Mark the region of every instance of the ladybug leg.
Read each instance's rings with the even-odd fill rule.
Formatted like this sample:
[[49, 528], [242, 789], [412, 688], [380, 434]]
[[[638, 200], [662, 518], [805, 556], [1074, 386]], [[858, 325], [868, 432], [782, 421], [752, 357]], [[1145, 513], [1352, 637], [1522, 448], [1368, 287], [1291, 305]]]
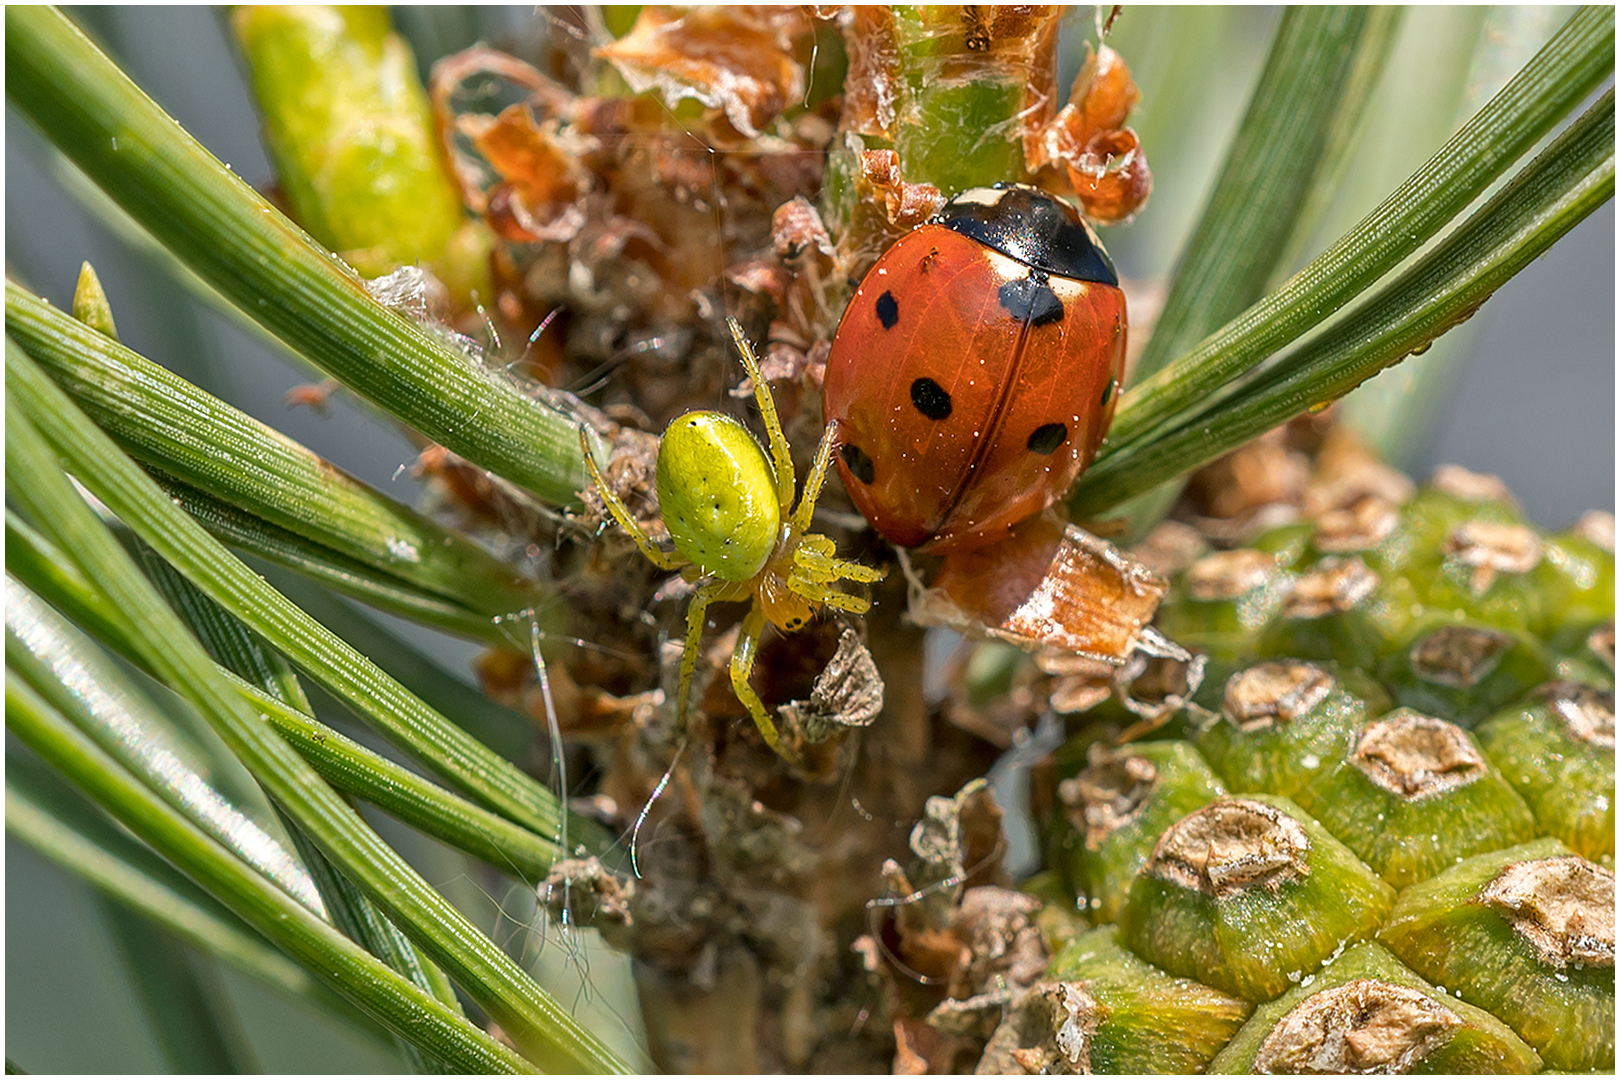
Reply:
[[597, 489], [599, 495], [618, 524], [635, 541], [645, 557], [664, 570], [676, 570], [686, 565], [686, 560], [677, 554], [662, 552], [630, 514], [623, 502], [611, 489], [591, 453], [584, 425], [579, 428], [580, 445], [585, 464]]
[[735, 318], [727, 318], [728, 325], [746, 371], [753, 383], [755, 396], [768, 436], [777, 484], [779, 504], [785, 509], [792, 504], [796, 481], [787, 440], [779, 420], [772, 395], [762, 375], [753, 349]]
[[762, 701], [748, 682], [754, 665], [759, 640], [766, 620], [764, 608], [757, 601], [743, 622], [738, 641], [731, 658], [730, 676], [734, 691], [740, 701], [748, 710], [765, 741], [779, 756], [790, 757], [781, 745], [778, 731]]

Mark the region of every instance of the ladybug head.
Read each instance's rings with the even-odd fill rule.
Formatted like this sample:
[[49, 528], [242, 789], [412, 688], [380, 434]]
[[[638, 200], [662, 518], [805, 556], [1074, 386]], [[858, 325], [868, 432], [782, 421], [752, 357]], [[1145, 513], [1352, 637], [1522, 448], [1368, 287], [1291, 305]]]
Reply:
[[930, 221], [963, 234], [1039, 271], [1061, 277], [1118, 287], [1118, 277], [1111, 260], [1090, 227], [1072, 206], [1047, 192], [1027, 184], [999, 183], [993, 187], [969, 189], [951, 198]]

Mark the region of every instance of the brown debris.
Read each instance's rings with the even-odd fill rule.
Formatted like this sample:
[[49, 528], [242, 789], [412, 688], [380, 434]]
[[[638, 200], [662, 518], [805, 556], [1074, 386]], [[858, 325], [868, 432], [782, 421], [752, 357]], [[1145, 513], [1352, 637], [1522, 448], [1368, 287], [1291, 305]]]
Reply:
[[846, 5], [839, 9], [839, 20], [848, 58], [843, 108], [840, 123], [841, 131], [892, 141], [896, 116], [898, 51], [892, 12], [884, 5]]
[[1104, 43], [1094, 50], [1087, 42], [1085, 59], [1070, 92], [1070, 101], [1065, 110], [1074, 109], [1073, 119], [1064, 125], [1077, 144], [1084, 145], [1096, 134], [1123, 127], [1130, 113], [1141, 97], [1127, 64], [1119, 53]]
[[921, 225], [944, 205], [945, 197], [934, 184], [913, 184], [905, 182], [901, 173], [898, 154], [891, 150], [866, 150], [861, 152], [859, 180], [872, 189], [874, 195], [882, 199], [888, 221], [895, 230], [903, 232]]
[[288, 390], [283, 396], [282, 403], [286, 408], [306, 407], [323, 416], [327, 415], [332, 397], [342, 389], [342, 384], [334, 379], [325, 379], [315, 383], [299, 384]]
[[1415, 486], [1406, 475], [1383, 461], [1364, 446], [1346, 424], [1329, 427], [1316, 454], [1310, 484], [1305, 494], [1304, 508], [1308, 516], [1319, 517], [1332, 511], [1351, 508], [1364, 498], [1371, 497], [1397, 507], [1404, 505], [1415, 494]]
[[1307, 856], [1312, 846], [1302, 826], [1285, 812], [1253, 799], [1223, 798], [1183, 818], [1162, 835], [1143, 871], [1163, 881], [1219, 899], [1259, 886], [1274, 892], [1283, 884], [1309, 874]]
[[1505, 634], [1479, 627], [1453, 625], [1440, 628], [1415, 640], [1409, 651], [1409, 663], [1413, 673], [1423, 680], [1438, 685], [1462, 688], [1475, 686], [1491, 674], [1514, 644], [1514, 639]]
[[[660, 439], [651, 433], [619, 427], [609, 443], [609, 453], [604, 475], [610, 486], [642, 528], [655, 537], [665, 532], [657, 501], [656, 473]], [[617, 533], [616, 525], [594, 484], [580, 493], [585, 510], [581, 517], [587, 527], [605, 526]]]
[[1198, 530], [1181, 522], [1167, 520], [1159, 523], [1137, 544], [1128, 550], [1129, 557], [1146, 566], [1151, 572], [1168, 579], [1186, 569], [1195, 561], [1208, 552], [1208, 544]]
[[1615, 516], [1612, 512], [1599, 510], [1588, 510], [1580, 516], [1570, 529], [1573, 533], [1611, 553], [1615, 552]]
[[[991, 1032], [1012, 996], [1044, 974], [1048, 961], [1045, 940], [1035, 918], [1042, 904], [1029, 895], [997, 885], [976, 883], [997, 874], [1001, 848], [1000, 813], [982, 780], [971, 782], [954, 799], [931, 798], [910, 839], [914, 857], [909, 874], [891, 859], [883, 867], [889, 898], [870, 904], [871, 930], [856, 943], [868, 971], [881, 975], [914, 1015], [924, 1012], [943, 1035], [970, 1040], [963, 1045], [975, 1049]], [[913, 1053], [939, 1067], [939, 1055], [909, 1027], [905, 1038]], [[917, 1068], [914, 1058], [901, 1054], [896, 1065]], [[945, 1049], [952, 1058], [962, 1047], [953, 1044]]]
[[[486, 212], [491, 168], [465, 153], [456, 138], [474, 139], [494, 122], [492, 117], [461, 113], [463, 89], [491, 80], [509, 83], [528, 94], [526, 109], [536, 109], [543, 118], [567, 115], [577, 100], [574, 94], [530, 65], [507, 54], [478, 45], [435, 62], [431, 73], [429, 90], [436, 123], [445, 152], [465, 204], [477, 214]], [[557, 162], [544, 151], [532, 161], [533, 169], [519, 171], [531, 181], [544, 181], [546, 188], [565, 181], [548, 170], [565, 164], [564, 172], [572, 176], [573, 162]]]
[[1115, 690], [1121, 704], [1141, 718], [1116, 737], [1118, 742], [1129, 742], [1157, 729], [1187, 705], [1201, 685], [1207, 658], [1203, 653], [1191, 653], [1157, 635], [1157, 631], [1150, 627], [1144, 634], [1144, 643], [1127, 658], [1115, 677]]
[[518, 535], [531, 535], [536, 526], [537, 513], [532, 503], [508, 485], [437, 444], [431, 444], [422, 450], [410, 470], [410, 476], [423, 484], [430, 498], [442, 499], [462, 521], [485, 526], [493, 523]]
[[929, 1012], [925, 1022], [940, 1032], [973, 1041], [975, 1051], [990, 1037], [1003, 1018], [1014, 994], [1011, 987], [1001, 987], [967, 998], [948, 998]]
[[1055, 677], [1049, 691], [1048, 704], [1057, 713], [1082, 713], [1100, 704], [1112, 695], [1117, 667], [1105, 661], [1055, 648], [1047, 648], [1036, 653], [1034, 659], [1039, 670]]
[[1581, 684], [1559, 680], [1546, 685], [1538, 690], [1538, 696], [1549, 702], [1554, 712], [1563, 720], [1571, 737], [1599, 748], [1613, 750], [1615, 743], [1614, 693]]
[[1105, 223], [1121, 222], [1129, 218], [1147, 202], [1152, 190], [1152, 178], [1146, 155], [1135, 132], [1128, 128], [1094, 134], [1068, 170], [1069, 178], [1083, 207], [1089, 216]]
[[1253, 665], [1232, 675], [1226, 685], [1223, 700], [1223, 714], [1228, 721], [1241, 731], [1255, 731], [1304, 716], [1322, 702], [1335, 687], [1335, 680], [1318, 666], [1301, 661], [1269, 661]]
[[1499, 573], [1521, 574], [1534, 569], [1541, 562], [1542, 550], [1540, 539], [1530, 527], [1475, 519], [1461, 524], [1454, 528], [1443, 543], [1442, 549], [1446, 556], [1471, 569], [1470, 586], [1475, 595], [1481, 595], [1491, 587]]
[[892, 1068], [893, 1075], [951, 1074], [964, 1071], [977, 1049], [977, 1040], [962, 1037], [934, 1023], [931, 1016], [927, 1022], [909, 1018], [897, 1018], [893, 1025], [896, 1047]]
[[1362, 728], [1349, 761], [1376, 786], [1408, 801], [1416, 801], [1455, 791], [1480, 779], [1486, 772], [1486, 761], [1467, 734], [1454, 724], [1404, 708]]
[[751, 6], [693, 8], [682, 11], [651, 5], [643, 7], [632, 30], [622, 38], [597, 48], [593, 54], [612, 63], [635, 92], [657, 91], [672, 109], [682, 98], [694, 98], [706, 107], [722, 111], [733, 128], [746, 137], [756, 137], [788, 107], [804, 96], [804, 69], [796, 56], [795, 41], [811, 32], [810, 21], [801, 10], [791, 7]]
[[1075, 777], [1062, 781], [1058, 793], [1068, 819], [1083, 836], [1088, 849], [1097, 850], [1113, 832], [1135, 821], [1158, 787], [1159, 777], [1158, 770], [1149, 759], [1128, 752], [1128, 747], [1111, 752], [1098, 743], [1089, 749], [1089, 765]]
[[841, 631], [836, 653], [816, 681], [809, 701], [784, 703], [778, 709], [789, 733], [798, 733], [809, 743], [823, 742], [844, 729], [867, 727], [876, 720], [883, 707], [884, 683], [869, 652], [856, 631], [846, 628]]
[[1348, 507], [1332, 509], [1325, 512], [1317, 519], [1313, 543], [1318, 550], [1330, 553], [1348, 553], [1365, 551], [1375, 547], [1393, 533], [1400, 520], [1398, 507], [1384, 498], [1374, 495], [1365, 495]]
[[1595, 655], [1606, 663], [1612, 670], [1615, 666], [1616, 647], [1615, 622], [1610, 620], [1592, 631], [1587, 637], [1586, 646]]
[[1208, 554], [1187, 568], [1184, 585], [1190, 599], [1207, 602], [1237, 599], [1269, 584], [1274, 577], [1276, 566], [1275, 555], [1249, 548]]
[[1152, 189], [1151, 170], [1135, 133], [1124, 124], [1140, 96], [1127, 66], [1118, 53], [1104, 44], [1094, 51], [1087, 45], [1088, 55], [1070, 91], [1069, 100], [1026, 144], [1026, 161], [1032, 172], [1053, 164], [1062, 166], [1087, 215], [1102, 222], [1118, 222], [1130, 217], [1144, 205]]
[[779, 206], [773, 214], [771, 239], [775, 255], [785, 263], [794, 263], [812, 249], [829, 258], [835, 254], [833, 244], [816, 208], [802, 196], [797, 196]]
[[725, 280], [740, 289], [766, 297], [778, 308], [783, 304], [791, 279], [786, 270], [771, 259], [758, 258], [730, 267], [725, 272]]
[[981, 886], [965, 890], [950, 929], [963, 944], [964, 952], [948, 987], [953, 997], [962, 1000], [985, 994], [998, 988], [1028, 986], [1045, 973], [1048, 958], [1043, 938], [1032, 917], [1041, 908], [1041, 902], [1023, 893], [994, 886]]
[[1501, 478], [1492, 474], [1476, 473], [1459, 466], [1447, 464], [1438, 467], [1430, 478], [1429, 485], [1443, 493], [1466, 502], [1493, 502], [1516, 508], [1517, 502]]
[[1001, 824], [1003, 814], [985, 781], [980, 778], [967, 784], [953, 797], [932, 796], [926, 800], [924, 817], [912, 830], [908, 846], [926, 867], [925, 881], [948, 881], [952, 883], [951, 897], [957, 897], [968, 883], [989, 877], [997, 871], [1002, 847]]
[[1478, 900], [1498, 911], [1544, 964], [1559, 970], [1571, 967], [1614, 968], [1615, 927], [1614, 873], [1577, 855], [1512, 863], [1482, 888]]
[[592, 924], [615, 923], [625, 927], [632, 926], [631, 905], [635, 896], [635, 882], [628, 878], [621, 878], [608, 871], [595, 856], [564, 859], [552, 865], [545, 881], [539, 891], [540, 900], [557, 917], [561, 917], [566, 908], [573, 918]]
[[1103, 1018], [1100, 1008], [1083, 982], [1047, 982], [1038, 984], [1021, 997], [992, 1036], [975, 1071], [976, 1075], [1017, 1074], [1082, 1074], [1090, 1072], [1090, 1040]]
[[504, 179], [491, 190], [485, 210], [492, 226], [506, 239], [522, 242], [567, 241], [578, 235], [586, 220], [577, 200], [590, 184], [575, 148], [561, 142], [557, 120], [538, 123], [528, 102], [510, 105], [495, 118], [463, 116], [460, 123], [488, 164]]
[[1295, 581], [1284, 603], [1283, 614], [1286, 618], [1309, 619], [1349, 611], [1368, 598], [1379, 584], [1378, 575], [1366, 566], [1357, 555], [1347, 559], [1332, 557], [1323, 559]]
[[1252, 1066], [1256, 1073], [1368, 1074], [1405, 1073], [1422, 1064], [1455, 1029], [1463, 1026], [1462, 1017], [1427, 994], [1397, 984], [1361, 979], [1334, 986], [1306, 998], [1280, 1019], [1262, 1043]]
[[1271, 527], [1296, 520], [1311, 476], [1308, 456], [1287, 444], [1287, 428], [1278, 428], [1195, 472], [1187, 485], [1185, 498], [1200, 518], [1194, 523], [1206, 534], [1232, 543]]
[[912, 595], [911, 616], [921, 625], [945, 625], [967, 632], [986, 633], [1031, 651], [1052, 646], [1122, 666], [1141, 643], [1167, 584], [1105, 541], [1043, 514], [1016, 525], [1006, 539], [984, 548], [948, 554], [930, 589]]
[[[655, 689], [627, 695], [616, 695], [595, 686], [576, 686], [577, 697], [571, 715], [565, 716], [561, 703], [557, 702], [559, 725], [566, 737], [590, 740], [617, 738], [632, 730], [644, 729], [650, 725], [666, 701], [663, 689]], [[544, 717], [543, 697], [537, 684], [525, 699], [524, 707], [527, 714], [538, 719]], [[555, 695], [557, 679], [553, 674], [553, 690]]]

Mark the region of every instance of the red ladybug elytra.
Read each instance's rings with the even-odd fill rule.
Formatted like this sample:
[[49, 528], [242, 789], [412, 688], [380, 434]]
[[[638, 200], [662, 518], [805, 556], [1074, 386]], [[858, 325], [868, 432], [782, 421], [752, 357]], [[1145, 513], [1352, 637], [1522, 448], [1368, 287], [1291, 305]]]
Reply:
[[988, 545], [1059, 498], [1094, 456], [1114, 411], [1125, 351], [1126, 308], [1113, 265], [1092, 230], [1068, 204], [1030, 185], [1001, 184], [960, 193], [926, 224], [905, 235], [880, 258], [855, 293], [834, 339], [824, 381], [824, 415], [840, 426], [837, 470], [857, 507], [880, 534], [895, 544], [935, 552], [964, 551]]

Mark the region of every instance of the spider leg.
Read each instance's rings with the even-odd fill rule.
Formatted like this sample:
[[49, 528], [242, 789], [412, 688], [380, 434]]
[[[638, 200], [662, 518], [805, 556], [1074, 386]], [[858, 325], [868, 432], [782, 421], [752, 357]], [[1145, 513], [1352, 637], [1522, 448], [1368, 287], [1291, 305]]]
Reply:
[[[824, 583], [844, 579], [865, 583], [880, 581], [885, 575], [883, 569], [866, 566], [856, 562], [837, 558], [832, 555], [832, 545], [830, 539], [818, 534], [811, 534], [804, 537], [798, 549], [794, 552], [792, 576], [797, 579]], [[813, 542], [819, 540], [826, 542], [826, 550]]]
[[763, 607], [756, 601], [742, 625], [741, 632], [730, 662], [730, 675], [733, 688], [739, 700], [748, 710], [764, 739], [774, 752], [783, 757], [789, 756], [781, 745], [778, 731], [758, 694], [750, 687], [749, 680], [754, 664], [758, 644], [766, 619]]
[[801, 498], [791, 520], [792, 528], [801, 533], [808, 532], [813, 512], [828, 471], [834, 447], [838, 441], [839, 429], [838, 422], [830, 421], [821, 440]]
[[815, 603], [860, 615], [870, 610], [871, 602], [868, 598], [841, 591], [825, 584], [809, 582], [798, 583], [797, 592]]
[[584, 461], [600, 496], [610, 512], [620, 526], [635, 542], [645, 556], [656, 565], [665, 570], [676, 570], [687, 564], [681, 556], [660, 551], [650, 537], [633, 518], [620, 498], [610, 489], [591, 452], [585, 428], [582, 424], [579, 429], [579, 438]]
[[706, 625], [706, 609], [730, 583], [719, 581], [712, 581], [699, 587], [689, 603], [687, 611], [687, 631], [680, 664], [677, 697], [677, 726], [684, 731], [688, 709], [690, 689], [702, 636]]
[[754, 351], [735, 318], [728, 318], [727, 322], [747, 373], [753, 383], [755, 396], [768, 435], [777, 483], [779, 503], [784, 509], [792, 504], [796, 482], [788, 444], [777, 414], [773, 397], [761, 374]]

